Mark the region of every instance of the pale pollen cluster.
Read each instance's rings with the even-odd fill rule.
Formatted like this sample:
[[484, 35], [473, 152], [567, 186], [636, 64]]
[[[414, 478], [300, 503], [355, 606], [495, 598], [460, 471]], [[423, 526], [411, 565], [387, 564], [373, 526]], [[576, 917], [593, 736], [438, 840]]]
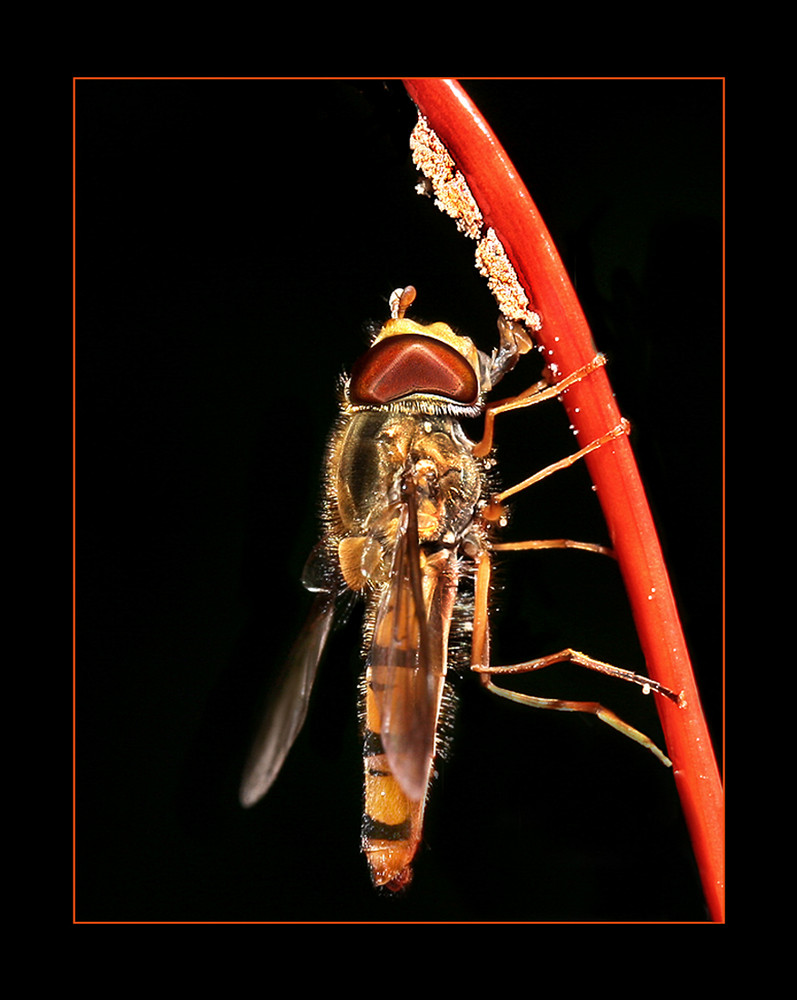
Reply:
[[485, 221], [465, 178], [456, 165], [445, 146], [426, 120], [421, 114], [410, 138], [413, 161], [426, 179], [434, 196], [436, 206], [453, 218], [459, 230], [477, 241], [476, 256], [476, 268], [484, 275], [503, 315], [508, 319], [524, 323], [531, 331], [538, 331], [542, 324], [540, 315], [534, 309], [523, 287], [499, 237], [492, 227], [485, 229]]

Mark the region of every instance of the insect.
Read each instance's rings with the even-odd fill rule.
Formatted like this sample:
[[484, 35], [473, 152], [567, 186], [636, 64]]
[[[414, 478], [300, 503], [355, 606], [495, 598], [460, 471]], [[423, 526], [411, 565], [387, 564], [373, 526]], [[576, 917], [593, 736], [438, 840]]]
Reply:
[[[241, 804], [250, 806], [269, 790], [305, 720], [313, 681], [333, 622], [344, 615], [355, 596], [364, 599], [363, 645], [365, 666], [361, 687], [365, 795], [361, 838], [374, 885], [398, 891], [411, 882], [413, 859], [421, 842], [424, 810], [448, 705], [446, 682], [449, 667], [464, 659], [493, 693], [536, 707], [592, 713], [670, 763], [649, 739], [597, 703], [538, 698], [506, 689], [492, 681], [493, 674], [526, 672], [568, 660], [678, 699], [655, 682], [571, 650], [503, 668], [490, 665], [488, 607], [492, 553], [499, 549], [577, 545], [600, 552], [602, 547], [565, 541], [498, 543], [494, 537], [507, 518], [503, 500], [629, 430], [625, 421], [588, 446], [502, 493], [496, 492], [492, 456], [493, 421], [499, 413], [553, 398], [604, 363], [603, 356], [558, 383], [539, 382], [516, 398], [487, 404], [486, 395], [534, 344], [522, 325], [500, 318], [500, 345], [488, 356], [441, 321], [424, 326], [405, 317], [416, 293], [411, 285], [391, 295], [391, 314], [341, 386], [341, 409], [324, 457], [323, 533], [304, 570], [303, 584], [316, 595], [310, 617], [293, 648], [257, 736], [242, 778]], [[465, 434], [459, 420], [485, 414], [483, 439], [474, 443]]]

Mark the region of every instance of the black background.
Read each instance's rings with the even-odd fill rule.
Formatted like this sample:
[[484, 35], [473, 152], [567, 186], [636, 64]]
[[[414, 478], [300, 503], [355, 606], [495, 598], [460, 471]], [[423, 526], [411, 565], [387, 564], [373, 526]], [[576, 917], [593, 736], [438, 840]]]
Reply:
[[[495, 342], [496, 306], [472, 263], [473, 245], [415, 189], [407, 142], [415, 112], [399, 82], [248, 80], [85, 80], [77, 82], [77, 496], [78, 500], [77, 917], [96, 921], [417, 920], [704, 920], [702, 895], [671, 775], [652, 756], [592, 718], [533, 711], [488, 696], [472, 676], [463, 676], [452, 750], [434, 787], [413, 886], [399, 898], [373, 891], [359, 847], [361, 772], [356, 696], [360, 664], [356, 621], [333, 635], [308, 722], [269, 797], [248, 812], [237, 804], [237, 786], [264, 683], [282, 661], [308, 609], [298, 576], [315, 539], [320, 460], [336, 410], [335, 379], [367, 346], [364, 322], [386, 318], [390, 290], [412, 282], [419, 290], [412, 316], [452, 323], [488, 351]], [[721, 280], [722, 84], [715, 80], [512, 80], [463, 83], [512, 158], [548, 224], [604, 352], [621, 410], [634, 424], [633, 442], [658, 523], [715, 740], [721, 740]], [[631, 669], [645, 671], [614, 562], [584, 553], [550, 552], [506, 557], [494, 626], [496, 663], [531, 658], [569, 645]], [[604, 540], [602, 520], [583, 469], [573, 468], [518, 498], [508, 536]], [[499, 420], [498, 441], [507, 485], [574, 449], [563, 409], [554, 402]], [[582, 670], [559, 666], [515, 685], [534, 692], [600, 700], [662, 743], [652, 698]], [[537, 359], [528, 359], [498, 391], [503, 396], [537, 378]]]

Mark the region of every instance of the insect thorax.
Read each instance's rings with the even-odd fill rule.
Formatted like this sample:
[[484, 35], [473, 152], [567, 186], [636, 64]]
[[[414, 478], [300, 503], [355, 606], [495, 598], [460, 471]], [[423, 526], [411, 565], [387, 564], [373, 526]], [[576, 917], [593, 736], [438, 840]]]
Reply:
[[470, 444], [455, 417], [437, 414], [391, 412], [383, 410], [357, 410], [343, 413], [330, 442], [326, 462], [326, 518], [331, 543], [336, 544], [344, 578], [352, 589], [382, 584], [390, 569], [391, 557], [405, 504], [406, 477], [410, 475], [414, 484], [420, 546], [427, 554], [443, 546], [456, 548], [473, 528], [478, 504], [484, 492], [483, 463], [473, 457]]

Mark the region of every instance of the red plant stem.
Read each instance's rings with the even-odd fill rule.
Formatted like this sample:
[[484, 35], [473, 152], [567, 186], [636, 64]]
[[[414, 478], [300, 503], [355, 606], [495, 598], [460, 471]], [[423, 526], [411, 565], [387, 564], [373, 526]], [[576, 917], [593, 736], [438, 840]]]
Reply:
[[[724, 799], [720, 778], [659, 541], [628, 437], [624, 435], [585, 458], [597, 492], [625, 583], [649, 675], [675, 692], [682, 692], [686, 705], [679, 708], [663, 697], [656, 702], [712, 920], [724, 921]], [[404, 86], [463, 174], [487, 224], [496, 231], [526, 293], [543, 319], [542, 330], [534, 335], [559, 378], [590, 362], [597, 352], [587, 321], [549, 233], [514, 166], [474, 104], [456, 81], [448, 79], [405, 79]], [[621, 417], [604, 367], [564, 392], [562, 399], [581, 446], [596, 439], [618, 424]]]

